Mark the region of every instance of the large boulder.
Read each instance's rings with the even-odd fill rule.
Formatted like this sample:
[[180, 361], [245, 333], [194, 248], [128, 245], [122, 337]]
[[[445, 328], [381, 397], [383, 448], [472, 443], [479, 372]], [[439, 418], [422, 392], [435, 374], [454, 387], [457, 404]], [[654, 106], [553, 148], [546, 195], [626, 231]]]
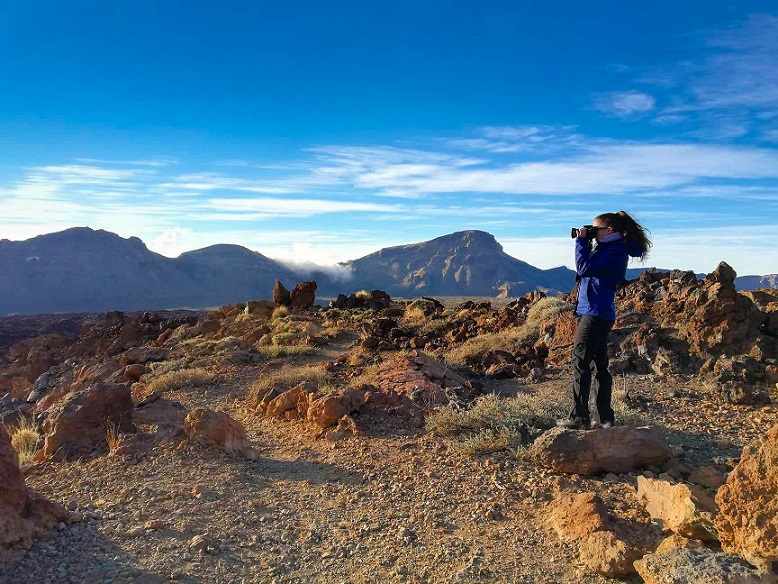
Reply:
[[762, 571], [758, 571], [736, 556], [725, 553], [719, 553], [704, 549], [695, 550], [685, 549], [675, 549], [666, 553], [649, 554], [634, 562], [635, 569], [646, 584], [774, 584], [778, 582], [778, 575]]
[[717, 541], [717, 536], [714, 521], [717, 510], [716, 504], [712, 497], [699, 486], [686, 484], [673, 484], [665, 480], [647, 478], [639, 475], [637, 493], [639, 498], [652, 518], [661, 521], [663, 529], [688, 538], [709, 541]]
[[130, 388], [126, 385], [107, 382], [99, 382], [84, 389], [72, 392], [50, 409], [42, 427], [45, 437], [44, 448], [38, 453], [38, 458], [70, 459], [87, 455], [107, 445], [106, 433], [110, 430], [120, 433], [128, 433], [136, 431], [131, 416], [133, 405]]
[[538, 463], [556, 472], [572, 474], [594, 475], [611, 472], [616, 473], [628, 472], [649, 465], [659, 464], [672, 457], [672, 451], [664, 438], [656, 430], [646, 427], [618, 427], [585, 431], [554, 428], [546, 432], [536, 439], [530, 452]]
[[279, 280], [276, 280], [273, 291], [273, 301], [276, 305], [283, 306], [289, 306], [291, 303], [291, 297], [290, 293], [283, 285]]
[[198, 443], [204, 446], [214, 446], [228, 452], [242, 452], [248, 445], [246, 430], [242, 424], [223, 412], [218, 412], [203, 408], [198, 408], [189, 412], [184, 421], [183, 430], [190, 442]]
[[294, 418], [305, 417], [313, 394], [316, 392], [316, 385], [311, 382], [301, 382], [300, 384], [277, 395], [270, 400], [264, 407], [264, 416], [269, 418], [278, 417]]
[[314, 281], [309, 281], [296, 284], [291, 292], [290, 301], [292, 307], [300, 309], [306, 309], [312, 307], [315, 301], [315, 294], [317, 287], [317, 283]]
[[739, 463], [728, 477], [725, 485], [720, 488], [716, 496], [720, 511], [715, 521], [724, 550], [737, 553], [757, 565], [769, 562], [778, 562], [778, 423], [763, 436], [746, 447]]
[[13, 556], [10, 547], [28, 548], [31, 538], [38, 536], [66, 518], [67, 514], [62, 507], [41, 497], [27, 488], [19, 467], [18, 456], [12, 445], [4, 425], [0, 423], [0, 496], [0, 564]]
[[307, 420], [322, 428], [327, 428], [336, 424], [342, 417], [350, 414], [356, 411], [365, 403], [366, 399], [365, 391], [355, 388], [346, 388], [336, 393], [330, 394], [312, 401], [307, 410]]

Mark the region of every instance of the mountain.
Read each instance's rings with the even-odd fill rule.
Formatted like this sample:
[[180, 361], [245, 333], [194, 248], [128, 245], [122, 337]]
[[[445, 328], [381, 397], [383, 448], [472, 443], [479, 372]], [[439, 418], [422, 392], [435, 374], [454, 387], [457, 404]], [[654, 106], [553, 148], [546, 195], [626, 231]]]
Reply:
[[[169, 258], [151, 251], [136, 237], [124, 238], [106, 231], [79, 227], [18, 242], [0, 240], [0, 314], [22, 314], [99, 312], [109, 310], [151, 310], [169, 308], [203, 308], [259, 298], [270, 298], [275, 280], [279, 279], [288, 286], [305, 279], [316, 279], [319, 297], [354, 292], [363, 289], [383, 289], [393, 296], [409, 297], [432, 296], [520, 296], [532, 290], [570, 291], [574, 283], [574, 272], [565, 267], [542, 270], [507, 254], [491, 234], [481, 231], [461, 231], [419, 243], [386, 248], [341, 265], [352, 272], [349, 279], [335, 279], [322, 271], [303, 275], [257, 252], [235, 245], [215, 245]], [[739, 289], [777, 286], [778, 275], [768, 276], [745, 276], [736, 280]], [[645, 268], [629, 269], [627, 278], [636, 278]]]
[[491, 234], [481, 231], [462, 231], [439, 237], [429, 241], [407, 245], [385, 248], [356, 260], [344, 263], [352, 269], [352, 279], [364, 288], [385, 290], [391, 295], [410, 297], [425, 295], [440, 296], [497, 296], [503, 290], [509, 290], [509, 296], [519, 296], [538, 288], [569, 291], [574, 285], [574, 272], [562, 267], [549, 270], [541, 270], [508, 255]]
[[270, 295], [276, 276], [293, 282], [300, 279], [281, 264], [240, 246], [219, 245], [188, 253], [174, 259], [152, 252], [136, 237], [125, 239], [106, 231], [79, 227], [18, 242], [0, 240], [0, 314], [16, 313], [91, 312], [115, 309], [132, 310], [213, 306]]
[[755, 275], [748, 275], [735, 278], [735, 284], [738, 290], [752, 290], [760, 288], [778, 288], [778, 274], [772, 274], [763, 276]]

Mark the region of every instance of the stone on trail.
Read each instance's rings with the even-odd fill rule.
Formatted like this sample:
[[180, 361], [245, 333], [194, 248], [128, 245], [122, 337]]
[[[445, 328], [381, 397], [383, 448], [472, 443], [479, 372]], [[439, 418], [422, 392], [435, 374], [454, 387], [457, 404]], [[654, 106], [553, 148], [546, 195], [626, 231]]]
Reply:
[[67, 518], [68, 514], [60, 505], [49, 501], [27, 489], [18, 461], [18, 457], [4, 425], [0, 424], [0, 487], [0, 564], [15, 555], [8, 548], [15, 546], [25, 549], [29, 547], [31, 539], [42, 534]]
[[365, 403], [366, 399], [365, 391], [355, 388], [346, 388], [337, 392], [314, 400], [310, 402], [307, 412], [307, 420], [322, 428], [327, 428], [336, 424], [342, 418], [356, 411]]
[[634, 562], [635, 569], [646, 584], [773, 584], [778, 583], [778, 575], [770, 572], [758, 571], [737, 556], [725, 553], [715, 552], [705, 549], [696, 550], [684, 549], [675, 549], [665, 553], [650, 554]]
[[47, 419], [43, 422], [42, 427], [45, 437], [44, 447], [38, 454], [39, 459], [47, 458], [64, 459], [90, 454], [95, 449], [107, 445], [106, 432], [110, 429], [120, 433], [130, 433], [136, 431], [131, 416], [133, 405], [128, 385], [99, 382], [85, 389], [72, 392], [50, 409]]
[[688, 549], [701, 549], [705, 547], [702, 541], [695, 539], [690, 539], [677, 534], [671, 534], [660, 543], [656, 550], [656, 553], [662, 553], [671, 551], [674, 549], [679, 549], [683, 548]]
[[663, 437], [653, 428], [617, 426], [613, 428], [587, 431], [556, 428], [549, 430], [536, 439], [530, 451], [531, 454], [538, 463], [554, 471], [569, 474], [595, 475], [608, 472], [617, 473], [629, 472], [646, 466], [660, 464], [672, 457], [672, 451]]
[[756, 565], [768, 566], [770, 562], [778, 566], [778, 423], [763, 436], [746, 447], [738, 464], [728, 477], [725, 485], [720, 488], [716, 496], [716, 501], [720, 508], [716, 523], [723, 549], [737, 553]]
[[608, 511], [603, 501], [596, 493], [588, 492], [579, 494], [561, 495], [550, 504], [547, 514], [547, 524], [554, 529], [561, 539], [569, 541], [578, 540], [587, 535], [597, 531], [610, 529], [610, 519]]
[[714, 523], [715, 515], [718, 510], [714, 499], [697, 485], [673, 484], [667, 481], [638, 476], [637, 497], [642, 501], [651, 517], [661, 521], [663, 529], [693, 539], [698, 539], [706, 541], [714, 541], [718, 539]]
[[243, 452], [248, 445], [246, 430], [241, 423], [222, 412], [217, 412], [203, 408], [197, 408], [189, 413], [184, 421], [184, 433], [190, 441], [199, 443], [205, 446], [215, 446], [228, 452]]
[[579, 560], [587, 570], [611, 577], [635, 573], [634, 562], [644, 555], [643, 551], [632, 546], [620, 539], [611, 531], [598, 531], [587, 536], [581, 541], [579, 551]]

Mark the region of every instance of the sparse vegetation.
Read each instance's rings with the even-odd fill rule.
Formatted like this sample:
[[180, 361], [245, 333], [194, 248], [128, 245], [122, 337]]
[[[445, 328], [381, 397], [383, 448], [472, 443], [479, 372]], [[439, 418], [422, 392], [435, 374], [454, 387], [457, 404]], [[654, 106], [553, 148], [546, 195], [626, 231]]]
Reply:
[[488, 333], [469, 339], [460, 345], [450, 350], [445, 356], [446, 361], [451, 364], [474, 365], [480, 361], [484, 353], [491, 350], [502, 350], [514, 353], [518, 348], [519, 344], [524, 337], [521, 329], [513, 328], [494, 333]]
[[270, 318], [274, 321], [284, 317], [288, 316], [289, 312], [288, 307], [284, 306], [279, 306], [274, 309]]
[[149, 394], [159, 390], [164, 391], [175, 391], [184, 388], [192, 388], [209, 384], [215, 379], [214, 374], [203, 368], [189, 368], [176, 371], [170, 371], [150, 380], [146, 385], [144, 393]]
[[256, 348], [260, 354], [267, 358], [275, 358], [293, 356], [316, 354], [318, 350], [316, 347], [304, 345], [293, 345], [289, 346], [271, 345], [261, 345]]
[[540, 300], [530, 307], [527, 315], [527, 319], [521, 328], [521, 333], [523, 337], [538, 338], [543, 325], [555, 322], [557, 317], [562, 313], [573, 310], [574, 306], [569, 303], [553, 297], [547, 297]]
[[404, 314], [400, 322], [401, 326], [420, 327], [424, 325], [427, 321], [427, 316], [423, 307], [412, 303], [406, 307]]
[[20, 465], [30, 464], [33, 460], [38, 448], [38, 444], [40, 437], [36, 426], [33, 420], [26, 418], [22, 418], [18, 425], [10, 426], [5, 426], [10, 437], [12, 446], [17, 451]]
[[106, 440], [108, 447], [109, 453], [113, 452], [120, 447], [122, 441], [122, 437], [117, 426], [114, 423], [110, 422], [106, 424]]
[[302, 382], [314, 382], [324, 394], [335, 388], [333, 379], [321, 365], [303, 365], [301, 366], [288, 366], [259, 377], [252, 385], [249, 391], [248, 401], [251, 407], [255, 407], [266, 393], [274, 386], [279, 386], [287, 389], [295, 386]]

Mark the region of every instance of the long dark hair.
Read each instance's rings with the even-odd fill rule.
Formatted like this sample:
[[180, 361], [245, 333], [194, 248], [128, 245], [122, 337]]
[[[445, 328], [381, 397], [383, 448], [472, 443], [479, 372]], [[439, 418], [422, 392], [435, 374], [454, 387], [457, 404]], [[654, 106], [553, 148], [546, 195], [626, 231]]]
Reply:
[[603, 226], [610, 227], [616, 232], [620, 232], [627, 242], [631, 241], [635, 241], [642, 252], [640, 257], [643, 261], [648, 257], [649, 251], [653, 244], [649, 236], [650, 231], [642, 226], [628, 213], [624, 211], [620, 211], [617, 213], [604, 213], [595, 218], [601, 222]]

